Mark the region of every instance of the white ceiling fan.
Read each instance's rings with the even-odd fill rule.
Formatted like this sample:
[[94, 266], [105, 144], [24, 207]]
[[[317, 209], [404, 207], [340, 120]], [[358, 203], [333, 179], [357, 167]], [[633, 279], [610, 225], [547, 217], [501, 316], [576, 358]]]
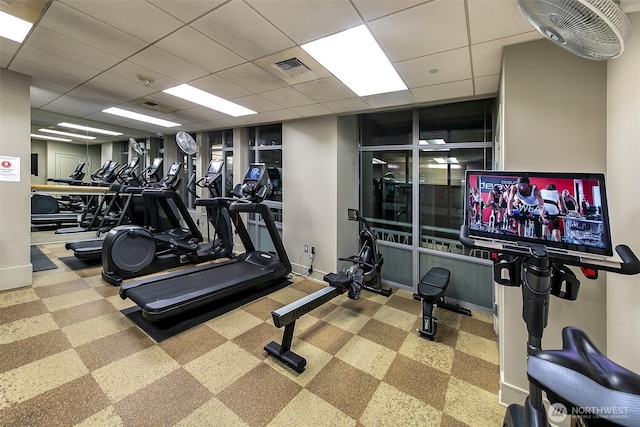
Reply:
[[545, 37], [559, 46], [579, 56], [594, 60], [606, 60], [616, 58], [622, 54], [631, 33], [631, 24], [619, 5], [619, 0], [517, 0], [519, 8], [527, 20]]
[[186, 154], [191, 155], [195, 154], [197, 151], [197, 146], [196, 142], [192, 136], [186, 132], [181, 131], [176, 134], [176, 140], [177, 144], [182, 151]]

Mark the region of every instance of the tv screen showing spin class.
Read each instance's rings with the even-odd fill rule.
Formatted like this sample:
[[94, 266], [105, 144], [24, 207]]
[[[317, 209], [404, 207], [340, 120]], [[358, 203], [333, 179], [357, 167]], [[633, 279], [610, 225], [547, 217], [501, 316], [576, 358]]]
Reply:
[[467, 171], [465, 178], [465, 223], [470, 237], [499, 241], [539, 244], [562, 251], [611, 256], [612, 250], [604, 175], [596, 173], [572, 173], [489, 171]]

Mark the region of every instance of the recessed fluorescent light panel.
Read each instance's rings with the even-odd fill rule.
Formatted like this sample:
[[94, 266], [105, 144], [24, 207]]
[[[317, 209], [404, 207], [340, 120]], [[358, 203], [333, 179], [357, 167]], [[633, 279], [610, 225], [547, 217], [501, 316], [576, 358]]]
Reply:
[[119, 136], [124, 134], [122, 133], [108, 130], [97, 128], [80, 125], [64, 122], [60, 122], [62, 123], [58, 123], [58, 126], [64, 127], [96, 133], [114, 136]]
[[365, 25], [361, 25], [334, 35], [305, 44], [300, 46], [329, 71], [360, 97], [364, 96], [403, 90], [408, 89], [392, 65]]
[[32, 23], [26, 21], [1, 11], [0, 12], [0, 36], [17, 42], [21, 43], [27, 35], [32, 27]]
[[44, 128], [42, 128], [38, 131], [42, 132], [60, 135], [66, 136], [78, 139], [81, 139], [92, 140], [96, 138], [93, 136], [82, 135], [66, 132], [50, 129]]
[[170, 128], [170, 127], [181, 126], [181, 124], [161, 119], [154, 117], [141, 114], [118, 108], [112, 107], [107, 109], [103, 110], [103, 112], [127, 118], [144, 122]]
[[41, 139], [55, 141], [68, 142], [72, 142], [72, 140], [70, 139], [55, 137], [44, 135], [34, 134], [30, 134], [31, 137], [37, 139]]
[[459, 164], [459, 162], [457, 158], [455, 157], [451, 157], [445, 158], [439, 157], [441, 158], [435, 158], [433, 159], [436, 163], [441, 164]]
[[419, 140], [419, 145], [439, 145], [446, 144], [446, 142], [444, 139], [438, 138], [437, 139], [433, 139]]
[[220, 112], [236, 117], [253, 114], [257, 114], [257, 112], [244, 107], [204, 91], [187, 84], [182, 84], [162, 91], [164, 92]]
[[460, 169], [461, 167], [461, 165], [457, 164], [433, 164], [431, 163], [427, 165], [428, 168], [433, 169], [449, 169], [447, 168], [456, 169]]

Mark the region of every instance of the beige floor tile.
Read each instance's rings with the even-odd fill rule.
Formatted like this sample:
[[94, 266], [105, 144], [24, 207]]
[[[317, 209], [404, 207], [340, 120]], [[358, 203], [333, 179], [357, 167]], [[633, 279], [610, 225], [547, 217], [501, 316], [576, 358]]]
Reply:
[[227, 342], [185, 365], [184, 368], [205, 385], [212, 393], [216, 394], [238, 379], [248, 371], [260, 363], [260, 360], [235, 344], [231, 342]]
[[389, 367], [396, 356], [396, 352], [359, 336], [355, 336], [336, 353], [336, 357], [369, 374], [378, 379], [383, 379]]
[[447, 345], [437, 341], [428, 341], [418, 336], [416, 332], [408, 335], [398, 352], [403, 355], [437, 369], [445, 373], [450, 374], [454, 358], [454, 349]]
[[34, 275], [32, 285], [34, 288], [38, 287], [51, 285], [71, 281], [76, 280], [80, 278], [75, 272], [71, 271], [53, 273], [50, 271], [43, 271], [41, 275]]
[[14, 321], [6, 324], [0, 325], [0, 344], [5, 344], [39, 335], [59, 328], [57, 324], [49, 312], [39, 315]]
[[232, 339], [253, 328], [259, 324], [263, 323], [263, 321], [255, 316], [243, 310], [233, 310], [204, 323], [219, 334], [228, 339]]
[[338, 306], [321, 319], [335, 326], [355, 334], [367, 323], [370, 317], [360, 315], [349, 309]]
[[421, 427], [432, 426], [439, 426], [442, 414], [440, 411], [411, 396], [406, 394], [391, 386], [385, 383], [381, 383], [369, 403], [359, 420], [360, 424], [368, 427], [405, 426], [417, 426]]
[[96, 340], [132, 327], [133, 323], [119, 312], [115, 312], [109, 314], [77, 323], [61, 328], [73, 346], [78, 346]]
[[319, 426], [346, 427], [355, 425], [355, 421], [351, 418], [336, 408], [307, 390], [303, 390], [267, 425], [271, 427], [288, 426]]
[[167, 354], [157, 346], [153, 346], [100, 368], [92, 372], [93, 377], [110, 400], [114, 403], [130, 395], [140, 389], [174, 370], [178, 369], [180, 365]]
[[444, 412], [449, 415], [469, 425], [476, 427], [493, 427], [501, 425], [504, 417], [505, 408], [499, 404], [497, 395], [465, 382], [454, 377], [451, 377], [447, 391]]
[[295, 288], [296, 287], [289, 286], [270, 294], [269, 298], [274, 300], [278, 302], [284, 306], [301, 298], [306, 296], [308, 294]]
[[0, 308], [2, 308], [25, 303], [38, 300], [39, 298], [35, 290], [30, 287], [22, 288], [15, 290], [0, 292]]
[[110, 406], [105, 409], [99, 412], [77, 424], [75, 427], [103, 427], [107, 426], [112, 427], [124, 427], [124, 423], [118, 415], [113, 407]]
[[218, 399], [231, 409], [250, 425], [255, 426], [261, 426], [269, 423], [300, 391], [301, 387], [265, 364], [259, 364], [217, 395]]
[[55, 311], [72, 307], [81, 304], [99, 300], [104, 298], [92, 288], [56, 296], [42, 299], [43, 302], [47, 307], [49, 311]]
[[24, 401], [82, 376], [90, 372], [73, 349], [69, 349], [64, 351], [38, 360], [0, 374], [0, 384], [3, 392], [0, 396], [0, 410], [16, 403]]
[[470, 334], [460, 330], [458, 338], [456, 349], [492, 363], [499, 365], [499, 356], [498, 345], [496, 341]]
[[332, 358], [332, 355], [304, 341], [294, 341], [291, 348], [292, 351], [305, 359], [307, 363], [305, 369], [302, 373], [298, 373], [291, 368], [273, 358], [266, 359], [265, 363], [301, 386], [306, 386], [323, 368]]
[[236, 414], [216, 398], [214, 397], [175, 425], [178, 427], [201, 427], [205, 426], [210, 427], [247, 427], [248, 425]]
[[405, 331], [411, 331], [416, 320], [416, 316], [401, 310], [390, 307], [384, 306], [377, 311], [373, 317], [375, 319], [393, 326]]

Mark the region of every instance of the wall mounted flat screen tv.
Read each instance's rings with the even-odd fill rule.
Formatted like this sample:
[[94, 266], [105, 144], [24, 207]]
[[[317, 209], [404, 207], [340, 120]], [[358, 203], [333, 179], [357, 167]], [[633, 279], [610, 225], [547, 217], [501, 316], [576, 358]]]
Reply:
[[596, 173], [573, 173], [486, 171], [466, 171], [465, 186], [465, 223], [470, 237], [498, 242], [515, 242], [523, 244], [542, 244], [549, 250], [570, 253], [586, 253], [604, 256], [612, 256], [612, 246], [604, 175]]

